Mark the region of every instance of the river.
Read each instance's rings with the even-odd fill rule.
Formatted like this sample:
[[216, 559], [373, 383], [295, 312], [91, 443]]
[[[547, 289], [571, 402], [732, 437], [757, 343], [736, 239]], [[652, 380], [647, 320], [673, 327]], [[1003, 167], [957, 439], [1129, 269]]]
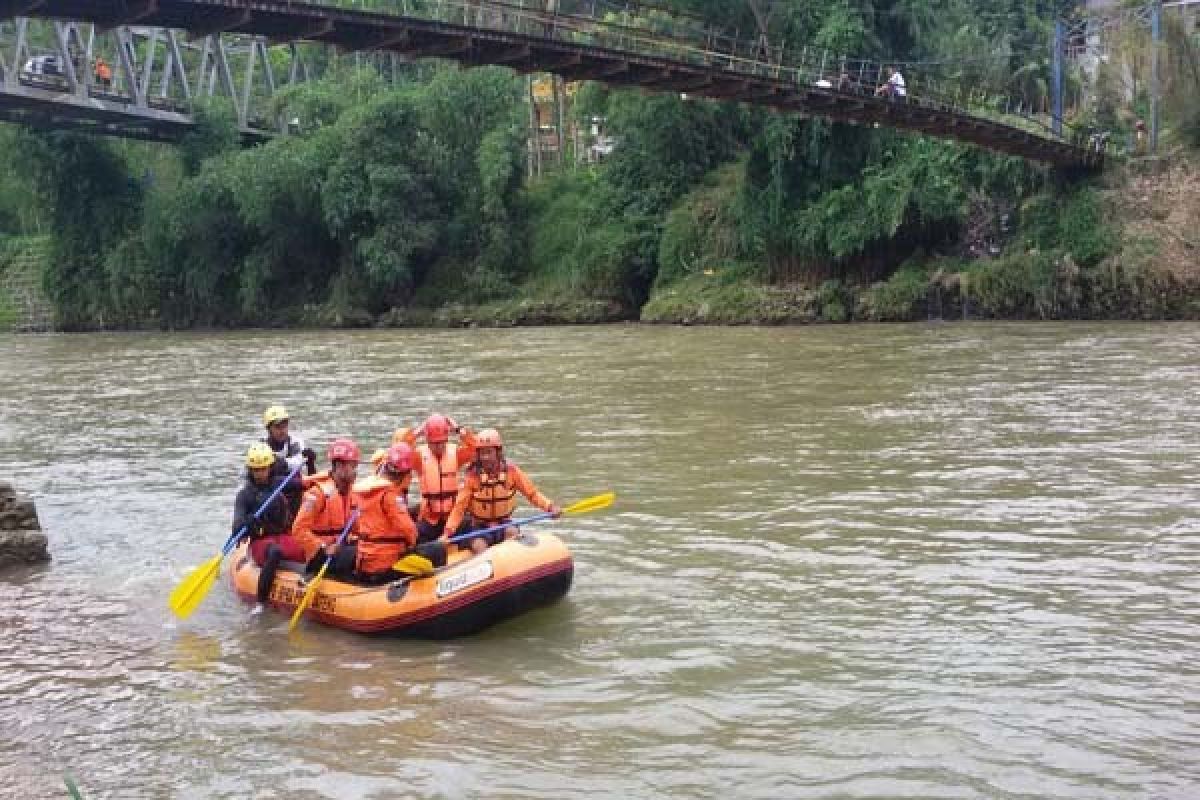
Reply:
[[[52, 564], [0, 574], [0, 798], [65, 798], [64, 773], [91, 798], [1048, 798], [1194, 798], [1200, 796], [1200, 546], [1197, 542], [1200, 331], [1198, 324], [976, 324], [709, 329], [631, 326], [489, 330], [0, 336], [0, 473], [33, 495], [51, 539]], [[560, 504], [611, 489], [619, 493], [612, 509], [544, 523], [571, 545], [576, 581], [565, 601], [453, 643], [367, 638], [310, 624], [289, 640], [283, 615], [250, 616], [222, 579], [192, 619], [175, 621], [165, 598], [189, 568], [215, 554], [225, 538], [242, 455], [271, 403], [289, 407], [294, 428], [323, 450], [332, 435], [352, 434], [368, 451], [433, 409], [503, 431], [512, 457]]]

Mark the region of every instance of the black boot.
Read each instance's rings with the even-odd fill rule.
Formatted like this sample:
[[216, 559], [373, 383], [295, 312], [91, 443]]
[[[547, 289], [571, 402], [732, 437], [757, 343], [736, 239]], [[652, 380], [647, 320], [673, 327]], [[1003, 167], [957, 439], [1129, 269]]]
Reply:
[[275, 543], [268, 546], [264, 561], [259, 577], [256, 596], [259, 604], [265, 604], [269, 598], [270, 590], [277, 572], [278, 566], [282, 558], [282, 552]]

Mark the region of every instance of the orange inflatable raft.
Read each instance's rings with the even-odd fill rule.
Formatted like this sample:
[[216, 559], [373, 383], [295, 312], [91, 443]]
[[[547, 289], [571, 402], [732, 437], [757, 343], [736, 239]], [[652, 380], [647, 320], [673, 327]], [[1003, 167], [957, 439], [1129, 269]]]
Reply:
[[[530, 609], [556, 601], [568, 592], [573, 578], [573, 562], [567, 547], [553, 534], [524, 532], [517, 538], [494, 546], [477, 556], [465, 549], [449, 553], [447, 565], [428, 577], [401, 580], [377, 586], [365, 586], [324, 577], [305, 616], [325, 624], [359, 632], [430, 638], [447, 638], [469, 634]], [[300, 565], [283, 563], [273, 584], [269, 602], [272, 607], [291, 613], [304, 595]], [[254, 603], [260, 569], [250, 557], [245, 542], [235, 550], [230, 561], [230, 579], [240, 598]]]

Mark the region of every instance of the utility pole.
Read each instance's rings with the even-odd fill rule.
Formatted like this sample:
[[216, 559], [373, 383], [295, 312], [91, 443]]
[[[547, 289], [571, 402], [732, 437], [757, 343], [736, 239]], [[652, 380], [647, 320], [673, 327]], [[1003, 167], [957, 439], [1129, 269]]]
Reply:
[[1061, 136], [1062, 132], [1063, 100], [1063, 57], [1065, 45], [1065, 26], [1062, 19], [1055, 19], [1052, 61], [1052, 132], [1057, 136]]
[[537, 177], [540, 172], [540, 147], [538, 125], [538, 115], [533, 88], [533, 77], [531, 73], [527, 77], [527, 98], [529, 106], [529, 124], [527, 138], [529, 150], [528, 169], [529, 178]]
[[565, 146], [566, 142], [565, 127], [565, 107], [566, 103], [565, 80], [556, 75], [553, 80], [556, 116], [556, 127], [558, 154], [558, 162], [560, 169], [565, 165]]
[[1159, 98], [1161, 89], [1160, 85], [1159, 66], [1161, 43], [1161, 32], [1162, 0], [1154, 0], [1151, 15], [1152, 41], [1151, 66], [1151, 90], [1150, 95], [1151, 115], [1150, 138], [1150, 152], [1155, 155], [1157, 151], [1159, 128]]

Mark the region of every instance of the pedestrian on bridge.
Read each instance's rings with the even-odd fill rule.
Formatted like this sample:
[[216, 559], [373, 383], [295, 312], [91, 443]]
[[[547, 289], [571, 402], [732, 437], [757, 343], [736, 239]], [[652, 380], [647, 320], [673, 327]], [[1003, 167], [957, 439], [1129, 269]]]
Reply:
[[891, 100], [905, 99], [907, 94], [905, 81], [902, 75], [896, 67], [888, 66], [886, 70], [888, 76], [886, 82], [877, 88], [875, 95], [885, 95]]
[[111, 68], [102, 57], [98, 57], [95, 61], [94, 68], [94, 75], [97, 86], [106, 90], [111, 88], [112, 82], [112, 73]]

